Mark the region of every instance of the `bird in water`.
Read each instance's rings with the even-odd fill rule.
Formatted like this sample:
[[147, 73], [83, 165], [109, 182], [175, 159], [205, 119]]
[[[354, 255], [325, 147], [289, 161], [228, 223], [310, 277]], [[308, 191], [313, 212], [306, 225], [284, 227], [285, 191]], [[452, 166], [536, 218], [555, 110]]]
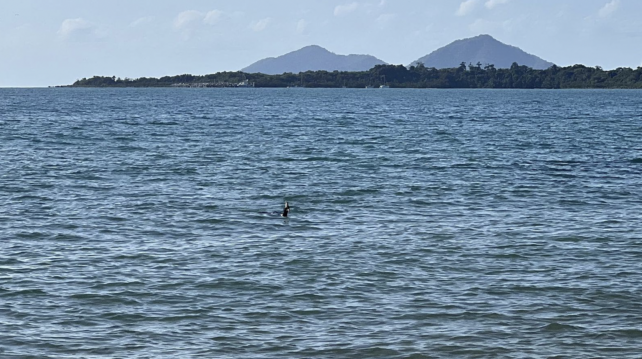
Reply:
[[288, 203], [286, 200], [283, 211], [281, 214], [282, 217], [288, 217], [288, 212], [289, 214], [290, 208]]

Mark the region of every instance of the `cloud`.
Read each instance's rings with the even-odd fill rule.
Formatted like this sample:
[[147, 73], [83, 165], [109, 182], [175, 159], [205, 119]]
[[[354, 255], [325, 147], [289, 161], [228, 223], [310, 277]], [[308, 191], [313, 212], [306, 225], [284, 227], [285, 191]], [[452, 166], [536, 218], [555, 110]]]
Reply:
[[174, 29], [183, 29], [187, 27], [191, 24], [198, 22], [201, 22], [204, 18], [206, 14], [193, 10], [189, 10], [181, 12], [174, 21]]
[[154, 20], [154, 18], [150, 16], [146, 16], [148, 17], [142, 17], [130, 23], [130, 27], [136, 27], [144, 25], [150, 23]]
[[68, 19], [64, 20], [62, 24], [57, 33], [64, 39], [68, 39], [74, 37], [84, 37], [94, 35], [96, 34], [96, 25], [92, 23], [81, 18], [77, 18], [73, 19]]
[[204, 16], [203, 23], [211, 25], [215, 25], [216, 24], [222, 19], [225, 14], [221, 11], [217, 10], [213, 10], [211, 11], [210, 11]]
[[618, 9], [620, 4], [620, 0], [611, 0], [611, 1], [607, 3], [599, 10], [598, 15], [601, 17], [608, 17]]
[[219, 10], [214, 10], [207, 12], [201, 12], [193, 10], [188, 10], [182, 12], [178, 14], [174, 21], [173, 25], [176, 30], [187, 30], [192, 27], [203, 24], [208, 25], [216, 25], [223, 19], [228, 15]]
[[485, 3], [485, 7], [489, 9], [492, 9], [500, 5], [506, 4], [510, 2], [512, 0], [489, 0]]
[[305, 31], [307, 27], [308, 23], [304, 19], [300, 19], [297, 23], [296, 29], [296, 33], [299, 34], [303, 34]]
[[256, 22], [252, 23], [250, 27], [253, 31], [258, 32], [260, 32], [266, 29], [268, 25], [272, 22], [272, 19], [268, 17], [268, 18], [263, 19]]
[[344, 5], [339, 5], [335, 7], [334, 12], [334, 16], [345, 16], [353, 12], [357, 9], [359, 5], [356, 1], [352, 3]]
[[464, 16], [472, 12], [476, 6], [478, 2], [478, 0], [467, 0], [463, 2], [462, 2], [459, 7], [456, 13], [457, 16]]

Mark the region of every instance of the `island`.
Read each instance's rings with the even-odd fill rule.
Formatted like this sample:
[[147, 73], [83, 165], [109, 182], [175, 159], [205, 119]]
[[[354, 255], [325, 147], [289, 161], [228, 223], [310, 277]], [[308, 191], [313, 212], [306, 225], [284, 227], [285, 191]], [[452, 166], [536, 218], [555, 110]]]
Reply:
[[642, 89], [642, 66], [635, 69], [621, 67], [613, 70], [605, 70], [600, 67], [589, 67], [582, 65], [559, 67], [555, 65], [541, 71], [515, 63], [509, 68], [497, 68], [493, 65], [469, 64], [462, 62], [459, 67], [439, 69], [425, 66], [421, 63], [407, 67], [402, 65], [377, 65], [367, 71], [309, 71], [298, 73], [285, 73], [277, 75], [269, 75], [260, 73], [224, 72], [200, 76], [187, 74], [157, 78], [143, 77], [134, 79], [102, 76], [81, 79], [66, 87], [253, 87], [276, 88], [296, 87], [319, 88], [364, 88], [368, 87], [399, 88], [485, 88], [508, 89]]

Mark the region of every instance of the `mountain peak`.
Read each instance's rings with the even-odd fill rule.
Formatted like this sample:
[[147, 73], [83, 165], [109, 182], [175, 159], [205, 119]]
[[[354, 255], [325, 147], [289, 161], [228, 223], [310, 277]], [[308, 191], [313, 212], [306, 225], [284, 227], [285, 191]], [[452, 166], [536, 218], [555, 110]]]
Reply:
[[318, 50], [330, 52], [328, 50], [318, 45], [316, 45], [312, 44], [314, 45], [309, 45], [302, 48], [298, 51], [303, 50]]
[[491, 36], [492, 35], [486, 34], [481, 34], [471, 38], [469, 39], [482, 39], [493, 40], [498, 41]]
[[527, 53], [516, 47], [502, 43], [486, 33], [477, 36], [469, 38], [457, 40], [446, 46], [434, 51], [412, 63], [414, 65], [418, 63], [423, 63], [426, 67], [445, 68], [449, 68], [458, 67], [461, 62], [470, 63], [492, 64], [498, 68], [509, 68], [515, 62], [521, 65], [525, 65], [537, 69], [546, 69], [554, 64]]
[[296, 73], [308, 71], [318, 71], [322, 70], [329, 71], [365, 71], [377, 65], [386, 63], [370, 55], [338, 55], [318, 45], [308, 45], [298, 50], [290, 52], [281, 56], [268, 58], [258, 61], [240, 71], [251, 73], [278, 74], [287, 72]]

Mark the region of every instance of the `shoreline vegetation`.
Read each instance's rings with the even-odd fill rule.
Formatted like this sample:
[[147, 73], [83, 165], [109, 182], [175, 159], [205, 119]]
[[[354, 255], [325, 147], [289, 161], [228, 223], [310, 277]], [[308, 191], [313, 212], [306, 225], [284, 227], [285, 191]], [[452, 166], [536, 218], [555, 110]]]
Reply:
[[156, 78], [141, 77], [136, 79], [99, 76], [81, 79], [66, 87], [252, 87], [275, 88], [296, 87], [319, 88], [358, 88], [388, 86], [392, 88], [485, 88], [508, 89], [642, 89], [642, 66], [635, 69], [621, 67], [613, 70], [603, 70], [600, 66], [592, 67], [577, 65], [565, 67], [552, 66], [545, 70], [537, 70], [514, 63], [507, 69], [497, 69], [493, 65], [469, 64], [462, 62], [458, 68], [439, 69], [426, 67], [422, 64], [408, 67], [401, 65], [378, 65], [367, 71], [354, 72], [326, 71], [309, 71], [296, 74], [288, 73], [277, 75], [268, 75], [259, 73], [225, 72], [199, 76], [189, 74]]

